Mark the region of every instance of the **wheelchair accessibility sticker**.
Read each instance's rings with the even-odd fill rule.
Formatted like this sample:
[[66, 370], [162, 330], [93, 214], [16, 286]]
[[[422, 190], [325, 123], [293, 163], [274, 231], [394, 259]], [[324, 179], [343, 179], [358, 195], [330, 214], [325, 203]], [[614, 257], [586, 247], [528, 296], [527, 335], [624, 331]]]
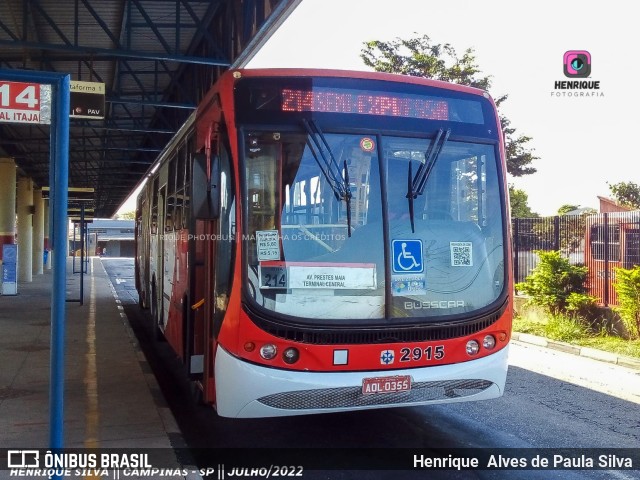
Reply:
[[393, 273], [422, 273], [424, 270], [422, 241], [413, 239], [407, 239], [403, 240], [392, 240], [393, 269]]

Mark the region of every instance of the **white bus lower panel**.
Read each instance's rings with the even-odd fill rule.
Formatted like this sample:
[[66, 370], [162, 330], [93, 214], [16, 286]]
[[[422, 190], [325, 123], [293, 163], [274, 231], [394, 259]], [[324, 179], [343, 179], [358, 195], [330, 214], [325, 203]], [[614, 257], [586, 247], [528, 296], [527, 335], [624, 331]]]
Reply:
[[[286, 416], [393, 407], [399, 407], [489, 399], [501, 396], [504, 390], [507, 366], [508, 346], [490, 356], [463, 363], [422, 368], [359, 372], [311, 372], [291, 371], [264, 367], [246, 362], [231, 355], [222, 348], [218, 347], [215, 366], [217, 411], [220, 416], [244, 418]], [[391, 376], [395, 375], [411, 375], [411, 390], [406, 392], [365, 395], [362, 391], [363, 378]]]

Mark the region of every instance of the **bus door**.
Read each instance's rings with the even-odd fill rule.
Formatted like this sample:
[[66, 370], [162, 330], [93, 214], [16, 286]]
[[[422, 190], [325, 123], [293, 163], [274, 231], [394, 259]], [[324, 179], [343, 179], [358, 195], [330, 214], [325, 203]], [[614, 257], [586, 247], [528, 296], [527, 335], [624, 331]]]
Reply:
[[194, 219], [193, 224], [193, 236], [190, 247], [191, 257], [189, 268], [190, 272], [190, 294], [188, 314], [185, 331], [185, 361], [188, 368], [189, 375], [192, 380], [201, 380], [204, 366], [204, 351], [205, 347], [204, 336], [204, 326], [205, 310], [204, 305], [206, 301], [205, 286], [205, 250], [207, 246], [205, 239], [205, 232], [208, 228], [206, 220]]
[[164, 311], [164, 276], [165, 278], [164, 265], [165, 250], [164, 246], [165, 222], [165, 210], [166, 184], [159, 189], [158, 196], [158, 233], [157, 237], [156, 282], [155, 286], [156, 292], [156, 298], [152, 301], [156, 302], [157, 319], [158, 325], [155, 327], [163, 327], [165, 324]]
[[213, 366], [217, 335], [213, 325], [216, 308], [216, 257], [221, 254], [217, 248], [221, 239], [220, 230], [219, 207], [220, 201], [220, 176], [218, 148], [212, 141], [210, 158], [202, 152], [193, 156], [191, 183], [191, 215], [195, 232], [192, 250], [194, 254], [193, 265], [191, 315], [187, 330], [188, 340], [189, 372], [192, 379], [200, 380], [203, 392], [203, 400], [208, 403], [215, 403], [215, 391], [213, 379]]
[[215, 290], [215, 273], [217, 249], [216, 242], [211, 240], [216, 237], [216, 234], [219, 230], [219, 223], [218, 219], [214, 219], [204, 221], [204, 229], [206, 238], [204, 252], [204, 267], [205, 279], [204, 284], [207, 300], [204, 306], [204, 316], [203, 329], [201, 337], [202, 347], [204, 354], [203, 377], [203, 398], [206, 403], [215, 403], [215, 392], [214, 373], [215, 351], [217, 344], [216, 335], [214, 334], [213, 323], [214, 314], [216, 310], [214, 288]]
[[151, 223], [150, 213], [146, 205], [149, 200], [148, 194], [145, 195], [142, 212], [142, 233], [142, 255], [141, 274], [140, 278], [143, 294], [140, 299], [143, 308], [149, 308], [149, 296], [148, 285], [150, 285], [150, 245], [151, 241], [150, 239], [152, 226]]
[[234, 272], [236, 229], [236, 207], [232, 164], [229, 152], [228, 139], [222, 131], [218, 137], [218, 141], [212, 151], [217, 151], [216, 164], [211, 173], [217, 196], [214, 208], [214, 218], [210, 223], [211, 234], [206, 253], [206, 270], [209, 281], [206, 285], [207, 291], [212, 293], [212, 300], [209, 304], [209, 309], [205, 312], [207, 321], [205, 331], [207, 342], [207, 352], [208, 358], [205, 365], [204, 374], [207, 380], [205, 391], [205, 400], [215, 404], [214, 366], [215, 362], [215, 354], [218, 336], [227, 311], [231, 291]]

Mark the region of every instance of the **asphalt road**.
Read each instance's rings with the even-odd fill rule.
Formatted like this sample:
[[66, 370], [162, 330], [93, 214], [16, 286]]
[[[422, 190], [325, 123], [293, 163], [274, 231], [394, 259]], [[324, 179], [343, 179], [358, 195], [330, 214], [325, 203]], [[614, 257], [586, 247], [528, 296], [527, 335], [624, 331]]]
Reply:
[[[376, 456], [392, 449], [408, 455], [407, 471], [373, 470], [343, 470], [305, 471], [302, 478], [345, 479], [568, 479], [640, 479], [640, 372], [590, 359], [516, 342], [512, 343], [506, 393], [502, 398], [490, 401], [286, 418], [233, 420], [218, 417], [212, 409], [197, 404], [192, 397], [189, 384], [168, 345], [153, 341], [148, 313], [138, 308], [134, 284], [132, 259], [104, 259], [104, 264], [118, 293], [133, 328], [179, 425], [186, 443], [192, 448], [272, 448], [276, 449], [309, 448], [314, 449], [357, 448]], [[531, 453], [531, 449], [545, 449], [542, 456], [550, 459], [563, 448], [584, 449], [586, 457], [594, 457], [596, 466], [600, 452], [586, 449], [633, 449], [635, 470], [616, 469], [548, 470], [535, 469], [489, 470], [472, 469], [439, 471], [418, 468], [411, 470], [413, 454], [428, 454], [442, 448], [505, 449], [507, 454], [517, 458], [519, 453]]]

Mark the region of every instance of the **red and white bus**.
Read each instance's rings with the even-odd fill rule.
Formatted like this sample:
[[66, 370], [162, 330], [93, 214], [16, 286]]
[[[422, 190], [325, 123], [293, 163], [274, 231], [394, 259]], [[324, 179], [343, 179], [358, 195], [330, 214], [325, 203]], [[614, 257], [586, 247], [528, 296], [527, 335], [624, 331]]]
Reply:
[[512, 269], [503, 138], [495, 106], [488, 93], [472, 88], [406, 76], [361, 72], [279, 69], [275, 70], [232, 70], [224, 73], [157, 160], [138, 199], [136, 279], [141, 305], [149, 307], [158, 331], [170, 343], [208, 402], [224, 417], [270, 417], [498, 398], [504, 391], [512, 317]]

